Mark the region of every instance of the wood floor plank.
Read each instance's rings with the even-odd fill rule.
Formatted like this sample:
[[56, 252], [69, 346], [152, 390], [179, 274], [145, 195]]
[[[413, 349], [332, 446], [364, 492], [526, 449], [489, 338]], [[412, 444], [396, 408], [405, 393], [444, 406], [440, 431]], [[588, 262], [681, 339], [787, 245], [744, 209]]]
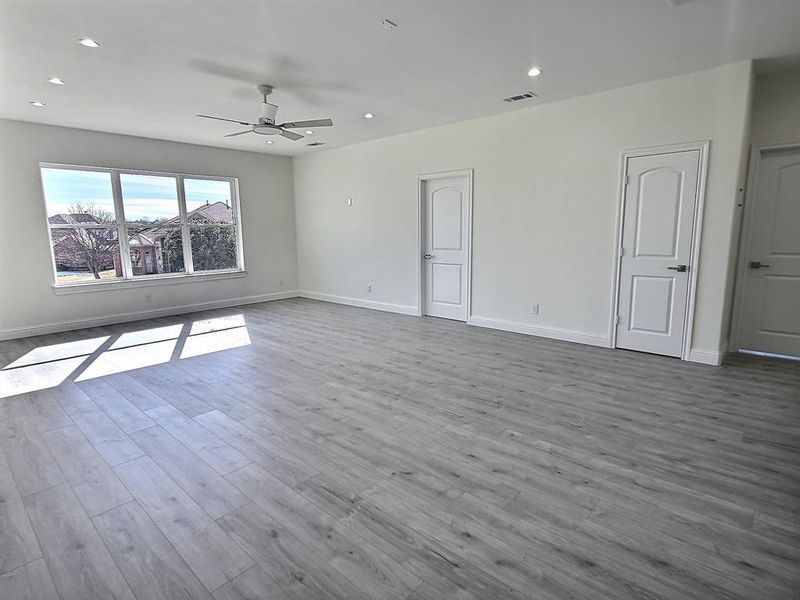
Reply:
[[57, 398], [58, 394], [51, 389], [47, 389], [18, 396], [2, 401], [4, 406], [3, 415], [3, 420], [23, 419], [35, 430], [42, 432], [67, 426], [72, 424], [69, 418], [60, 405]]
[[422, 582], [402, 565], [394, 563], [378, 548], [371, 547], [367, 540], [347, 538], [336, 531], [334, 519], [320, 511], [315, 504], [283, 483], [263, 469], [254, 464], [226, 476], [252, 498], [255, 504], [264, 511], [294, 537], [307, 546], [315, 548], [322, 556], [328, 556], [328, 564], [341, 574], [369, 597], [394, 598], [402, 599]]
[[133, 600], [134, 596], [118, 568], [69, 485], [63, 484], [26, 497], [24, 502], [37, 536], [41, 543], [46, 563], [55, 585], [62, 597], [101, 600], [116, 599]]
[[102, 379], [92, 379], [78, 384], [81, 389], [94, 401], [96, 405], [108, 415], [125, 433], [129, 433], [153, 426], [155, 423], [124, 395], [108, 382]]
[[215, 600], [288, 600], [289, 596], [269, 577], [265, 573], [257, 564], [214, 592], [213, 596]]
[[89, 516], [93, 516], [132, 500], [132, 496], [94, 448], [75, 425], [50, 431], [43, 434], [54, 458]]
[[299, 600], [317, 600], [340, 599], [364, 600], [369, 597], [364, 595], [336, 570], [327, 565], [326, 557], [313, 546], [307, 546], [254, 504], [250, 504], [220, 519], [220, 524], [230, 536], [240, 544], [255, 559], [266, 574], [272, 579], [292, 598]]
[[111, 554], [115, 559], [137, 598], [151, 600], [210, 600], [211, 597], [192, 571], [159, 529], [136, 502], [130, 502], [96, 517], [93, 521]]
[[319, 472], [315, 467], [304, 462], [279, 445], [271, 442], [268, 436], [259, 435], [245, 426], [215, 410], [195, 417], [196, 421], [244, 454], [257, 464], [266, 469], [276, 477], [288, 485], [295, 485], [312, 477]]
[[26, 564], [43, 555], [38, 544], [4, 454], [0, 452], [0, 574], [6, 573]]
[[58, 600], [59, 597], [57, 593], [44, 560], [40, 558], [0, 576], [0, 598], [11, 600]]
[[117, 465], [141, 456], [143, 452], [114, 422], [106, 413], [100, 410], [88, 397], [72, 403], [65, 409], [75, 424], [109, 465]]
[[126, 373], [117, 373], [104, 378], [103, 381], [107, 382], [143, 412], [167, 404], [163, 399], [148, 388]]
[[251, 558], [225, 534], [213, 520], [149, 457], [145, 456], [115, 467], [116, 472], [147, 513], [209, 591], [213, 591], [254, 564]]
[[232, 483], [262, 509], [304, 543], [310, 546], [324, 549], [334, 524], [333, 518], [322, 511], [311, 501], [256, 464], [251, 464], [226, 476], [226, 479]]
[[44, 440], [43, 435], [31, 422], [24, 418], [15, 418], [8, 420], [0, 425], [2, 429], [2, 444], [5, 457], [12, 472], [20, 495], [25, 496], [65, 482], [65, 478], [51, 454]]
[[219, 473], [224, 475], [240, 468], [250, 463], [250, 459], [246, 457], [199, 424], [172, 406], [167, 404], [147, 411], [148, 416], [155, 420], [161, 427], [196, 454]]
[[209, 411], [214, 408], [200, 399], [204, 383], [193, 380], [179, 369], [167, 364], [133, 373], [132, 377], [170, 404], [191, 418]]
[[193, 453], [160, 427], [158, 426], [132, 433], [132, 437], [143, 451], [158, 464], [164, 472], [186, 492], [214, 520], [251, 501]]

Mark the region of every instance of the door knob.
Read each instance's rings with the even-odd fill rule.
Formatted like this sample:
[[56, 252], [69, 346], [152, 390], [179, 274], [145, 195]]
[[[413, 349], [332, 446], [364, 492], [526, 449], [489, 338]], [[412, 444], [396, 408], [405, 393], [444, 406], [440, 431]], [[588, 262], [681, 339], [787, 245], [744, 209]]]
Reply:
[[685, 272], [689, 269], [687, 265], [677, 265], [675, 266], [670, 266], [666, 268], [669, 270], [673, 270], [679, 272]]
[[763, 264], [759, 261], [751, 261], [748, 266], [752, 269], [768, 268], [771, 266], [768, 264]]
[[431, 260], [429, 259], [435, 258], [435, 256], [430, 254], [425, 254], [424, 257], [427, 260]]

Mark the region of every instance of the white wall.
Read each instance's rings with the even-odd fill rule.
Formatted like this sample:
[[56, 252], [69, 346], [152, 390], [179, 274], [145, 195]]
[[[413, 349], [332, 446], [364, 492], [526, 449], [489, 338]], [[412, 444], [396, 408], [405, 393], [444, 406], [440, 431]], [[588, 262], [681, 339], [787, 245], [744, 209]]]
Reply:
[[800, 69], [791, 71], [759, 77], [755, 81], [755, 92], [751, 132], [751, 140], [754, 145], [768, 145], [800, 142]]
[[[555, 328], [603, 339], [609, 331], [620, 150], [708, 139], [711, 145], [693, 348], [711, 353], [719, 352], [722, 337], [740, 160], [746, 125], [752, 66], [747, 62], [478, 119], [294, 158], [295, 199], [300, 290], [411, 307], [417, 304], [417, 174], [474, 168], [474, 198], [473, 315], [495, 320]], [[540, 303], [540, 315], [530, 315], [529, 304]], [[352, 208], [345, 205], [348, 196], [354, 199]]]
[[[0, 335], [45, 325], [144, 311], [167, 310], [186, 305], [230, 301], [296, 289], [296, 251], [291, 162], [289, 158], [12, 121], [0, 120]], [[238, 177], [241, 203], [246, 277], [233, 279], [55, 296], [44, 204], [38, 165], [39, 161]], [[144, 303], [144, 292], [152, 294], [152, 302]]]

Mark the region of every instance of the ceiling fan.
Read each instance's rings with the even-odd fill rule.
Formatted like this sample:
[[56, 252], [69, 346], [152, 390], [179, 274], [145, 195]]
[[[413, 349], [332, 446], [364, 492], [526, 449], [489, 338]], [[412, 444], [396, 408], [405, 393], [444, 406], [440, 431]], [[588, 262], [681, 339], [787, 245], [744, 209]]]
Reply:
[[263, 135], [278, 135], [294, 141], [301, 140], [304, 136], [288, 130], [298, 128], [312, 128], [333, 126], [333, 121], [329, 119], [323, 119], [287, 122], [279, 124], [275, 123], [278, 106], [267, 101], [267, 96], [273, 92], [273, 86], [266, 84], [259, 84], [255, 88], [262, 97], [262, 116], [258, 118], [256, 123], [247, 122], [238, 120], [199, 114], [199, 117], [236, 123], [250, 127], [250, 129], [225, 135], [224, 137], [232, 137], [252, 133]]

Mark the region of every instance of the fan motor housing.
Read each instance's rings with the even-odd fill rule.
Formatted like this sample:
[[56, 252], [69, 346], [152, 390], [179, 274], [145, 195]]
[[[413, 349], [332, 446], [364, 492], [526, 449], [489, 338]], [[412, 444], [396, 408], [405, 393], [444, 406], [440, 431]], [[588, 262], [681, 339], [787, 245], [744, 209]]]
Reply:
[[278, 106], [274, 104], [265, 101], [261, 103], [262, 115], [259, 120], [259, 124], [260, 123], [274, 124], [278, 109]]

